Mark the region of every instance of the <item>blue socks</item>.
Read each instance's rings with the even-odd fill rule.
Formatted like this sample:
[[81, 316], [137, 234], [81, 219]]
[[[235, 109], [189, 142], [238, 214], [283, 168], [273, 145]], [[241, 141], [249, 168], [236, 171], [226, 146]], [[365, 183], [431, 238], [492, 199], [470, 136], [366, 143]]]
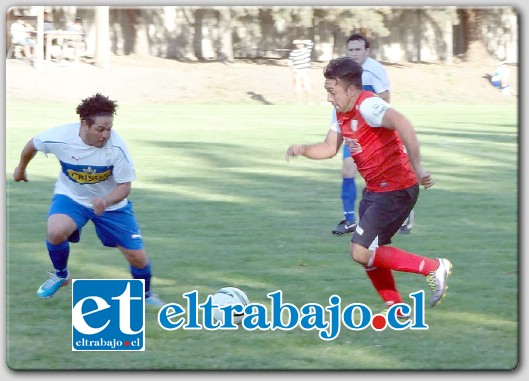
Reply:
[[56, 273], [58, 277], [66, 278], [68, 273], [67, 269], [67, 265], [69, 254], [69, 242], [65, 241], [57, 245], [52, 244], [46, 239], [46, 244], [50, 258]]
[[146, 267], [139, 269], [132, 266], [130, 266], [130, 271], [133, 278], [134, 279], [144, 279], [145, 289], [145, 294], [149, 296], [150, 290], [150, 284], [152, 275], [151, 272], [151, 266], [150, 262], [149, 262]]
[[[67, 265], [70, 250], [68, 241], [67, 240], [57, 245], [52, 244], [46, 240], [46, 244], [52, 264], [58, 277], [66, 278], [68, 274]], [[145, 283], [145, 293], [148, 295], [150, 291], [150, 284], [152, 275], [151, 272], [151, 265], [150, 262], [145, 267], [140, 269], [130, 266], [130, 271], [133, 279], [144, 279]]]
[[343, 207], [344, 218], [348, 221], [352, 222], [355, 221], [355, 212], [356, 190], [355, 177], [351, 178], [343, 178], [342, 187], [342, 191], [341, 195], [342, 199]]

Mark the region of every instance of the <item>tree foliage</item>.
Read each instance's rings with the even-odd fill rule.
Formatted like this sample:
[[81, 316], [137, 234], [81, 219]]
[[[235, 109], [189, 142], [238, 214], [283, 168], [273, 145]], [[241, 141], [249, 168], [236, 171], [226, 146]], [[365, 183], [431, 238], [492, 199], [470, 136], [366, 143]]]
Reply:
[[[471, 55], [478, 45], [489, 54], [498, 51], [504, 56], [515, 56], [518, 37], [517, 12], [514, 7], [497, 7], [479, 8], [448, 6], [398, 7], [386, 6], [225, 6], [203, 7], [197, 6], [111, 7], [111, 32], [112, 48], [115, 53], [128, 54], [153, 54], [163, 56], [190, 59], [204, 59], [203, 49], [213, 50], [218, 60], [231, 61], [238, 54], [257, 57], [265, 52], [290, 49], [293, 39], [302, 37], [314, 39], [316, 43], [314, 52], [322, 57], [337, 54], [343, 49], [343, 38], [353, 32], [362, 33], [377, 43], [378, 51], [385, 44], [392, 49], [400, 45], [406, 52], [404, 59], [418, 59], [426, 46], [441, 58], [464, 52]], [[53, 6], [53, 12], [58, 20], [81, 12], [88, 28], [95, 7], [77, 7]], [[176, 20], [168, 22], [168, 15], [175, 15]]]
[[390, 31], [386, 27], [384, 23], [385, 16], [391, 13], [391, 7], [318, 7], [314, 9], [314, 15], [317, 20], [334, 25], [336, 29], [349, 33], [354, 30], [369, 30], [373, 34], [377, 36], [382, 37], [389, 35]]

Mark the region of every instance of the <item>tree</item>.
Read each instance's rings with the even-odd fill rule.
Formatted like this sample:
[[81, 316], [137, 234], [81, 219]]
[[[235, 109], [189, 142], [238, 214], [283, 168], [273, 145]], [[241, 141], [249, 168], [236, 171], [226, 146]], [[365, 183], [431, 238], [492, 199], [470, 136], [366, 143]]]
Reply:
[[384, 24], [384, 19], [387, 14], [391, 12], [391, 7], [315, 7], [313, 11], [313, 22], [315, 29], [316, 52], [319, 60], [328, 60], [337, 54], [343, 54], [346, 39], [351, 33], [355, 32], [364, 34], [367, 38], [372, 39], [389, 35], [389, 31]]
[[223, 62], [234, 62], [232, 37], [231, 12], [229, 8], [219, 8], [218, 11], [218, 21], [219, 37], [217, 43], [217, 60]]
[[438, 53], [440, 58], [444, 63], [451, 64], [453, 60], [453, 25], [459, 24], [459, 22], [456, 6], [450, 6], [452, 7], [434, 8], [426, 7], [426, 8], [419, 10], [424, 18], [428, 20], [430, 25], [433, 25], [435, 29], [434, 32], [436, 37], [435, 42], [437, 46], [433, 46]]
[[459, 14], [463, 25], [463, 32], [464, 36], [466, 53], [464, 59], [468, 61], [473, 60], [480, 59], [484, 57], [488, 57], [488, 53], [483, 40], [481, 32], [482, 22], [479, 10], [474, 8], [464, 8], [459, 10]]

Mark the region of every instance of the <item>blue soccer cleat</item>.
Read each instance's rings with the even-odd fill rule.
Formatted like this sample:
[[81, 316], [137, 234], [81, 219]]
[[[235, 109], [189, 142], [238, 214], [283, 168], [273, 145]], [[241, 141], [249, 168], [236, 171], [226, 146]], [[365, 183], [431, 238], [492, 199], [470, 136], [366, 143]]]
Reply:
[[69, 283], [70, 277], [69, 271], [66, 278], [59, 277], [55, 274], [48, 272], [50, 278], [40, 286], [37, 292], [37, 296], [41, 298], [49, 298], [53, 296], [57, 292], [60, 287], [65, 286]]
[[159, 308], [165, 305], [166, 303], [161, 300], [157, 295], [149, 291], [145, 295], [145, 304], [148, 305]]

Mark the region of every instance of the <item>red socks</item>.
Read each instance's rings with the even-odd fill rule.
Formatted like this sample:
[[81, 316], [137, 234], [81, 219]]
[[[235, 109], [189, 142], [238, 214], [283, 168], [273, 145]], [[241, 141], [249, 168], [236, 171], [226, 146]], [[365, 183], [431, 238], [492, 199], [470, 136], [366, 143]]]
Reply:
[[420, 256], [410, 253], [394, 247], [384, 246], [376, 248], [370, 264], [365, 270], [374, 287], [385, 303], [390, 306], [396, 303], [402, 303], [403, 301], [396, 287], [393, 275], [392, 270], [405, 272], [418, 273], [425, 276], [438, 268], [439, 264], [438, 260]]
[[392, 305], [396, 303], [402, 303], [403, 301], [399, 293], [396, 288], [393, 275], [390, 269], [382, 268], [365, 268], [366, 273], [370, 279], [373, 285], [383, 300], [388, 306]]
[[397, 248], [388, 246], [381, 246], [376, 249], [371, 260], [369, 267], [374, 267], [405, 272], [417, 273], [426, 276], [431, 272], [436, 270], [439, 266], [439, 261], [436, 259], [429, 258], [413, 254]]

